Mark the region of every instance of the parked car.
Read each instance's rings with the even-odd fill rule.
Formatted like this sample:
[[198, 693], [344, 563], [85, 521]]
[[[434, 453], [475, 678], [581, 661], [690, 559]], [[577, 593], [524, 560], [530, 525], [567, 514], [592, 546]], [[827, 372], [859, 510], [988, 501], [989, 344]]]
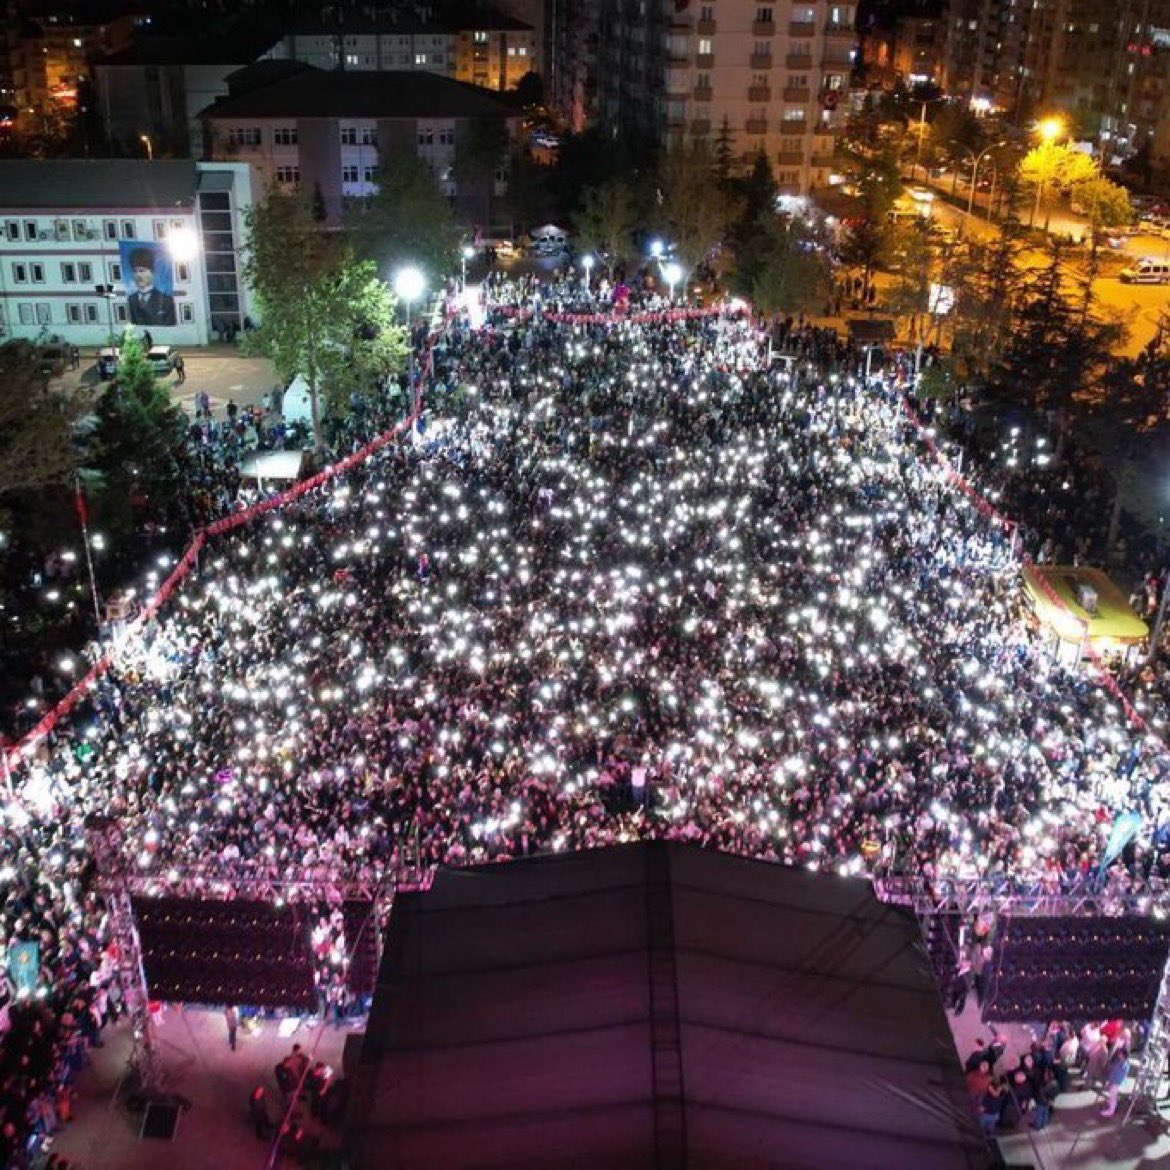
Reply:
[[68, 350], [66, 346], [52, 344], [39, 347], [39, 359], [41, 372], [51, 377], [55, 377], [64, 373], [68, 363]]
[[1120, 272], [1120, 280], [1125, 283], [1164, 284], [1170, 282], [1170, 263], [1153, 259], [1147, 258], [1139, 261], [1134, 265]]
[[157, 376], [164, 377], [170, 374], [174, 370], [177, 353], [173, 346], [164, 345], [151, 346], [148, 355], [148, 359]]

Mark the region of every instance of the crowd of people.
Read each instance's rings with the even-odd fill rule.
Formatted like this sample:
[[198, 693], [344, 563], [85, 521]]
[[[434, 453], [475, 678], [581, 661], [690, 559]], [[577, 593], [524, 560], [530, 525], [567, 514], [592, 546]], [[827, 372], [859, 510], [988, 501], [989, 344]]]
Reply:
[[[861, 355], [793, 322], [785, 343], [805, 361], [769, 367], [767, 335], [743, 312], [670, 319], [663, 301], [626, 290], [623, 315], [584, 323], [550, 319], [549, 313], [607, 312], [615, 294], [572, 284], [495, 283], [482, 330], [460, 316], [443, 332], [423, 414], [409, 434], [308, 494], [208, 543], [198, 566], [151, 627], [118, 643], [114, 666], [87, 700], [20, 769], [0, 826], [0, 923], [6, 943], [42, 939], [44, 997], [21, 1010], [65, 1009], [76, 978], [101, 991], [102, 923], [83, 826], [95, 814], [118, 821], [137, 888], [183, 893], [206, 881], [221, 895], [254, 880], [325, 882], [419, 865], [462, 865], [661, 836], [831, 872], [1078, 877], [1098, 866], [1115, 812], [1140, 811], [1145, 852], [1166, 819], [1163, 754], [1139, 743], [1112, 694], [1045, 655], [1022, 618], [1013, 544], [945, 480], [892, 386], [860, 384]], [[0, 1089], [3, 1121], [27, 1133], [28, 1097]]]

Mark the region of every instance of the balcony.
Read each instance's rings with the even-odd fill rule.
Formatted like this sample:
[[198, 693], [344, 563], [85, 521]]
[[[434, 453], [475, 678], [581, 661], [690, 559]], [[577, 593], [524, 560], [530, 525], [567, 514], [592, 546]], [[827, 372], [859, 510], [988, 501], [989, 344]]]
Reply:
[[790, 53], [786, 55], [785, 62], [786, 69], [793, 72], [806, 71], [811, 72], [813, 65], [813, 59], [810, 53]]
[[753, 36], [758, 38], [765, 37], [771, 37], [775, 35], [775, 24], [770, 21], [754, 21], [752, 28]]
[[811, 91], [806, 87], [800, 88], [796, 87], [786, 87], [783, 91], [783, 99], [786, 103], [797, 104], [806, 104], [810, 101]]
[[699, 137], [708, 135], [711, 130], [711, 124], [709, 119], [695, 119], [692, 123], [692, 134]]
[[750, 86], [748, 90], [748, 100], [753, 103], [765, 103], [771, 100], [771, 88], [766, 86]]
[[702, 103], [708, 103], [712, 101], [713, 93], [711, 86], [696, 86], [693, 92], [693, 98], [695, 102]]
[[781, 122], [780, 132], [785, 135], [792, 136], [805, 134], [808, 128], [808, 124], [804, 117], [798, 119], [786, 118]]
[[714, 54], [698, 54], [696, 58], [696, 65], [699, 70], [709, 70], [714, 68], [715, 60]]
[[815, 24], [812, 22], [791, 22], [789, 25], [789, 38], [795, 38], [812, 37], [815, 32]]
[[767, 132], [767, 119], [763, 117], [748, 117], [746, 124], [746, 132], [750, 135], [765, 135]]
[[757, 54], [753, 53], [749, 59], [749, 65], [751, 70], [756, 71], [765, 71], [772, 69], [773, 57], [769, 54]]
[[697, 23], [696, 28], [697, 35], [702, 36], [714, 36], [717, 30], [717, 22], [714, 20], [704, 20], [700, 19]]
[[847, 39], [851, 41], [855, 39], [856, 33], [852, 23], [840, 23], [828, 22], [825, 27], [825, 35], [826, 39]]
[[811, 167], [821, 169], [833, 169], [837, 164], [837, 160], [835, 155], [831, 153], [814, 153], [811, 159]]
[[803, 151], [781, 151], [778, 155], [778, 163], [782, 166], [801, 166], [804, 162]]
[[677, 49], [669, 49], [666, 54], [667, 65], [671, 67], [686, 68], [690, 66], [690, 58], [689, 54], [685, 49], [681, 50]]

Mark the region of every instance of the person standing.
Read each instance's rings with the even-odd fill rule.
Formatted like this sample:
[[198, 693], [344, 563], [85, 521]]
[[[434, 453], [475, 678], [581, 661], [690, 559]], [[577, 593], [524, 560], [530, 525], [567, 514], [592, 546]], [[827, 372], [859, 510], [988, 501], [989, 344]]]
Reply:
[[176, 354], [173, 361], [173, 367], [176, 375], [177, 383], [181, 384], [185, 383], [186, 378], [185, 371], [185, 363], [181, 354]]
[[235, 1052], [237, 1045], [237, 1037], [239, 1022], [239, 1013], [236, 1005], [230, 1005], [226, 1007], [224, 1014], [227, 1030], [229, 1048]]
[[1120, 1089], [1129, 1074], [1130, 1063], [1128, 1051], [1124, 1045], [1119, 1045], [1112, 1053], [1106, 1067], [1104, 1077], [1107, 1095], [1107, 1106], [1101, 1113], [1102, 1118], [1112, 1117], [1116, 1111]]

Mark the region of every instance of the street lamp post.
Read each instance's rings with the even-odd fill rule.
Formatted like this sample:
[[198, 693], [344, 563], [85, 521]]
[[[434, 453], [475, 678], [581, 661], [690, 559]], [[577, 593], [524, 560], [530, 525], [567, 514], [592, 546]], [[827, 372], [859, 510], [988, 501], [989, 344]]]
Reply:
[[671, 303], [673, 303], [675, 286], [681, 279], [683, 275], [681, 265], [676, 261], [671, 260], [662, 265], [662, 274], [668, 285]]
[[406, 266], [398, 271], [394, 280], [394, 286], [397, 296], [405, 303], [408, 340], [408, 372], [411, 393], [413, 396], [415, 376], [414, 349], [412, 334], [412, 303], [420, 298], [425, 288], [425, 277], [422, 271], [414, 266]]
[[150, 136], [142, 132], [139, 136], [140, 141], [145, 145], [147, 152], [148, 160], [153, 162], [153, 146]]
[[461, 272], [463, 289], [465, 290], [467, 285], [467, 263], [475, 256], [475, 249], [470, 245], [464, 245], [461, 249]]
[[1005, 144], [1005, 140], [1001, 140], [988, 146], [977, 155], [973, 155], [968, 149], [967, 153], [974, 158], [966, 217], [964, 221], [964, 231], [973, 215], [974, 198], [976, 190], [979, 166], [983, 158], [993, 150]]
[[587, 291], [590, 286], [590, 279], [591, 271], [594, 265], [594, 257], [591, 255], [587, 255], [582, 258], [582, 264], [584, 271], [584, 284]]
[[1052, 117], [1045, 119], [1038, 124], [1037, 130], [1042, 140], [1041, 150], [1044, 156], [1044, 164], [1041, 168], [1036, 191], [1036, 196], [1030, 220], [1029, 227], [1034, 225], [1039, 212], [1046, 179], [1046, 170], [1051, 161], [1051, 151], [1056, 140], [1063, 132], [1063, 124], [1059, 118]]
[[114, 346], [115, 340], [113, 310], [113, 301], [115, 294], [115, 286], [108, 284], [99, 284], [94, 287], [97, 295], [104, 299], [107, 305], [109, 337], [109, 344]]

